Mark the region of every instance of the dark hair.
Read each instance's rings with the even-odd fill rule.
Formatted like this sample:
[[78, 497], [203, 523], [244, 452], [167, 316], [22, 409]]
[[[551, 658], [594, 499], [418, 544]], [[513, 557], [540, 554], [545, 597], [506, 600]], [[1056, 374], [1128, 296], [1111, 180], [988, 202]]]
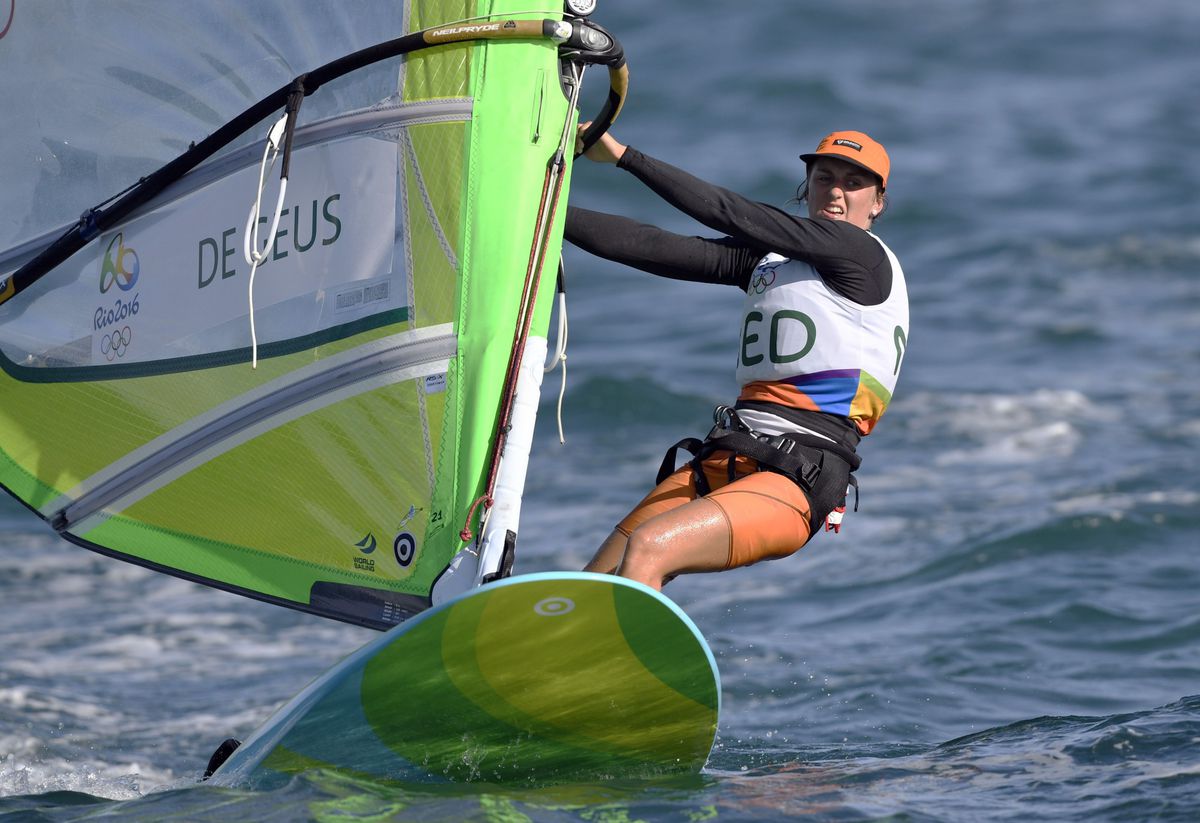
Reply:
[[788, 201], [788, 205], [794, 204], [799, 205], [803, 204], [807, 198], [807, 174], [805, 180], [797, 186], [795, 196]]
[[[808, 193], [807, 179], [808, 175], [808, 166], [806, 163], [806, 172], [805, 179], [797, 187], [795, 196], [787, 202], [787, 206], [794, 204], [798, 206], [806, 202]], [[877, 187], [881, 189], [883, 196], [882, 204], [876, 215], [872, 218], [872, 222], [881, 218], [887, 209], [890, 201], [886, 189], [882, 189], [882, 180], [878, 175], [874, 175]]]

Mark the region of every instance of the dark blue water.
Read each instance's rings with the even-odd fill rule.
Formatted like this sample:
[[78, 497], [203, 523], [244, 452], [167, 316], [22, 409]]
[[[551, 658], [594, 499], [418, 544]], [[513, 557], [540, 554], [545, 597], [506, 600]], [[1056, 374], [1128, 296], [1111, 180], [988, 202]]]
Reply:
[[[838, 536], [821, 535], [796, 557], [726, 574], [681, 578], [667, 588], [709, 638], [724, 677], [724, 712], [717, 746], [705, 772], [691, 778], [546, 789], [487, 786], [405, 791], [311, 773], [274, 793], [256, 794], [194, 786], [209, 753], [224, 736], [245, 734], [318, 672], [374, 635], [129, 568], [62, 543], [8, 501], [0, 502], [0, 819], [216, 819], [759, 820], [802, 815], [831, 820], [1193, 820], [1200, 816], [1200, 475], [1195, 457], [1200, 441], [1200, 115], [1200, 7], [1189, 0], [1097, 0], [1059, 4], [1021, 0], [859, 0], [838, 4], [601, 1], [598, 17], [624, 40], [632, 71], [631, 97], [616, 132], [625, 142], [767, 202], [785, 204], [803, 172], [796, 157], [832, 129], [861, 128], [887, 144], [893, 164], [889, 209], [876, 228], [905, 263], [912, 302], [911, 344], [894, 405], [863, 450], [862, 507]], [[577, 567], [650, 483], [664, 447], [683, 435], [704, 433], [712, 404], [733, 398], [739, 293], [654, 279], [568, 251], [571, 336], [564, 446], [559, 446], [548, 399], [533, 458], [517, 571]], [[700, 233], [620, 171], [593, 166], [576, 170], [572, 201]]]

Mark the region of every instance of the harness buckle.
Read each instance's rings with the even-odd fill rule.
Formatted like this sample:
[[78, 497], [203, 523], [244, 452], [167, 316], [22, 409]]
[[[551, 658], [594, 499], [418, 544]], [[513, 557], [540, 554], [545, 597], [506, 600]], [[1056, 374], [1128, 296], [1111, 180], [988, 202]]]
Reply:
[[782, 435], [771, 436], [765, 435], [757, 435], [758, 439], [780, 452], [789, 455], [796, 449], [797, 445], [793, 439]]
[[806, 460], [801, 468], [800, 477], [806, 489], [812, 490], [815, 486], [816, 481], [821, 472], [821, 465]]
[[734, 421], [738, 419], [736, 413], [732, 407], [727, 405], [718, 405], [714, 408], [713, 415], [713, 419], [716, 426], [722, 429], [732, 429]]

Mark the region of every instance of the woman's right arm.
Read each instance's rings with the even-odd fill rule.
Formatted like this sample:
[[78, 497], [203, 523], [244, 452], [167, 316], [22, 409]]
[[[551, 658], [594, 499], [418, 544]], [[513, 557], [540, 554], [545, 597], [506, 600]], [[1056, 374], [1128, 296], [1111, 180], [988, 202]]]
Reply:
[[849, 299], [864, 305], [877, 305], [887, 299], [892, 283], [891, 265], [883, 246], [869, 232], [843, 221], [799, 217], [702, 180], [684, 171], [629, 147], [622, 151], [617, 166], [631, 173], [667, 202], [710, 228], [731, 236], [734, 241], [810, 263], [829, 287]]
[[765, 253], [730, 238], [716, 239], [684, 236], [626, 218], [576, 207], [568, 207], [564, 238], [574, 245], [592, 254], [657, 275], [679, 280], [734, 285], [745, 291], [754, 267]]

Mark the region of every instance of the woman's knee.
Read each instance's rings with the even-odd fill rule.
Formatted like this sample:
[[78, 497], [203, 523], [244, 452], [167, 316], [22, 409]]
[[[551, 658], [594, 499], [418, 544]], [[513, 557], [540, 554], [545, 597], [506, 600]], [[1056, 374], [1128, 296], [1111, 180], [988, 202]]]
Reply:
[[720, 508], [709, 501], [704, 501], [703, 507], [694, 507], [689, 517], [665, 515], [647, 522], [631, 533], [626, 545], [620, 573], [625, 576], [658, 578], [670, 576], [683, 571], [716, 571], [728, 567], [730, 534], [728, 522]]
[[668, 554], [669, 546], [660, 532], [651, 527], [644, 525], [632, 531], [625, 545], [622, 561], [622, 568], [629, 566], [644, 567], [657, 563]]

